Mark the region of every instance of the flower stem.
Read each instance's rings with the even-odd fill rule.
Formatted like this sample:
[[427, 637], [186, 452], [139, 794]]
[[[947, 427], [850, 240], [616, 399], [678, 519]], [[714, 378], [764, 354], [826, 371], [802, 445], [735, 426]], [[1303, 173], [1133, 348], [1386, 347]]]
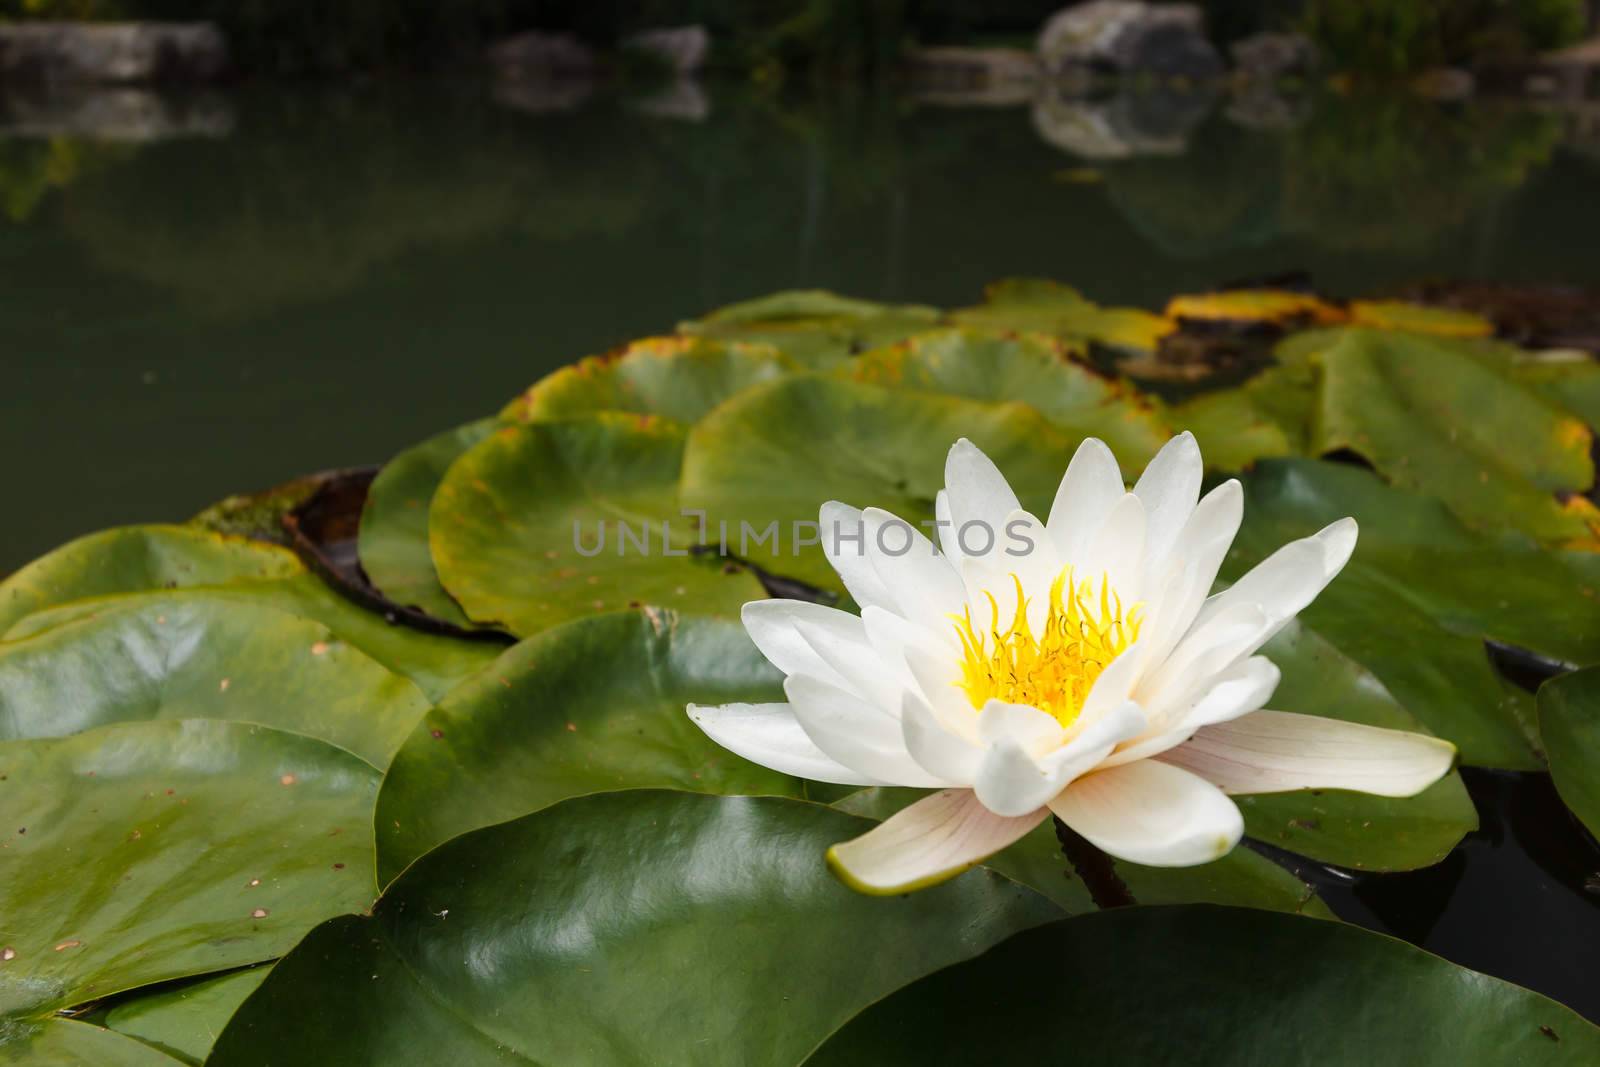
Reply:
[[1127, 886], [1115, 870], [1113, 861], [1110, 857], [1071, 828], [1058, 817], [1053, 818], [1056, 835], [1063, 854], [1086, 886], [1095, 905], [1101, 909], [1130, 906], [1137, 903]]

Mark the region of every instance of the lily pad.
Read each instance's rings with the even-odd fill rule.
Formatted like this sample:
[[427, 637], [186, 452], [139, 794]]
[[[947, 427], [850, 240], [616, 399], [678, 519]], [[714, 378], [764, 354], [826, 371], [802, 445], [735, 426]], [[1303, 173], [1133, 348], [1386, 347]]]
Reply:
[[135, 997], [119, 1004], [105, 1015], [107, 1029], [135, 1038], [188, 1064], [198, 1065], [204, 1061], [220, 1033], [239, 1006], [267, 977], [271, 967], [257, 967], [185, 984], [176, 988], [163, 987], [160, 992]]
[[609, 790], [657, 787], [709, 793], [801, 795], [798, 780], [747, 762], [710, 741], [683, 711], [689, 702], [762, 702], [783, 700], [780, 674], [766, 662], [737, 623], [653, 611], [599, 616], [555, 628], [519, 644], [449, 696], [419, 724], [391, 767], [380, 793], [376, 818], [381, 880], [386, 882], [414, 859], [452, 836], [528, 813], [570, 797]]
[[48, 1018], [24, 1021], [0, 1019], [0, 1062], [25, 1064], [29, 1067], [175, 1067], [185, 1061], [173, 1058], [137, 1040], [88, 1023], [61, 1018]]
[[71, 600], [135, 590], [286, 578], [304, 571], [294, 554], [282, 548], [186, 526], [159, 525], [116, 528], [79, 538], [29, 564], [0, 583], [0, 633], [30, 613]]
[[137, 602], [160, 614], [163, 609], [182, 612], [193, 599], [271, 608], [313, 620], [393, 672], [411, 679], [431, 699], [437, 699], [496, 657], [503, 646], [436, 635], [395, 624], [346, 600], [313, 575], [303, 573], [281, 580], [176, 590], [171, 592], [136, 592], [71, 601], [24, 617], [3, 635], [6, 641], [20, 640], [61, 625]]
[[287, 956], [233, 1018], [208, 1061], [214, 1067], [275, 1064], [300, 1059], [308, 1048], [341, 1067], [407, 1062], [596, 1064], [795, 1065], [855, 1013], [901, 986], [1060, 915], [1060, 909], [1031, 891], [981, 868], [910, 898], [883, 900], [854, 893], [835, 880], [818, 859], [829, 844], [861, 833], [871, 822], [800, 800], [633, 791], [584, 797], [454, 839], [415, 863], [389, 888], [368, 919], [348, 917], [323, 925]]
[[681, 427], [656, 417], [604, 413], [586, 418], [505, 426], [463, 455], [450, 468], [433, 499], [429, 523], [433, 555], [445, 587], [474, 621], [499, 624], [522, 637], [580, 616], [647, 605], [734, 617], [745, 602], [765, 596], [758, 579], [736, 563], [689, 551], [698, 540], [697, 523], [681, 514], [677, 501], [684, 437]]
[[277, 958], [328, 916], [365, 909], [374, 893], [373, 851], [368, 829], [380, 775], [366, 762], [323, 742], [254, 725], [206, 720], [118, 723], [65, 738], [0, 743], [0, 824], [5, 834], [0, 874], [0, 1016], [30, 1018], [143, 985]]
[[1265, 460], [1246, 476], [1245, 522], [1222, 571], [1231, 580], [1281, 545], [1349, 514], [1361, 524], [1360, 539], [1350, 564], [1301, 616], [1309, 627], [1370, 672], [1432, 732], [1458, 745], [1465, 764], [1518, 769], [1540, 768], [1532, 700], [1502, 681], [1492, 668], [1483, 642], [1490, 638], [1560, 662], [1583, 663], [1600, 653], [1600, 597], [1582, 569], [1559, 553], [1467, 530], [1438, 501], [1384, 485], [1373, 473], [1351, 466], [1311, 460]]
[[501, 417], [528, 421], [612, 411], [659, 415], [684, 423], [693, 423], [722, 401], [749, 386], [784, 376], [796, 367], [771, 345], [721, 341], [685, 335], [641, 339], [605, 356], [589, 357], [547, 375], [504, 409]]
[[1475, 526], [1519, 528], [1545, 540], [1600, 543], [1600, 509], [1579, 495], [1595, 483], [1595, 466], [1589, 454], [1594, 435], [1580, 419], [1515, 382], [1481, 352], [1446, 340], [1353, 328], [1317, 355], [1321, 380], [1315, 450], [1324, 453], [1346, 448], [1364, 455], [1393, 485], [1425, 491], [1444, 500], [1456, 514]]
[[[1224, 903], [1332, 918], [1332, 914], [1312, 889], [1283, 868], [1246, 848], [1237, 848], [1220, 859], [1204, 865], [1181, 868], [1153, 868], [1114, 860], [1114, 868], [1138, 904]], [[1049, 897], [1071, 914], [1079, 914], [1096, 908], [1083, 882], [1072, 871], [1061, 851], [1052, 821], [1046, 821], [1002, 852], [985, 861], [983, 865]], [[833, 803], [842, 810], [882, 821], [926, 794], [929, 790], [875, 787], [860, 790]]]
[[1563, 800], [1593, 834], [1600, 838], [1600, 668], [1589, 668], [1550, 680], [1541, 687], [1538, 694], [1539, 723], [1548, 754], [1551, 776]]
[[1475, 313], [1457, 309], [1390, 300], [1360, 300], [1351, 302], [1347, 309], [1352, 323], [1356, 325], [1449, 337], [1467, 338], [1492, 336], [1496, 329], [1491, 321]]
[[68, 625], [54, 627], [29, 640], [0, 644], [0, 740], [65, 736], [112, 722], [203, 718], [250, 722], [315, 737], [354, 753], [381, 770], [430, 704], [413, 682], [392, 673], [317, 623], [257, 604], [183, 593], [154, 597], [115, 598], [105, 608]]
[[1322, 324], [1343, 321], [1346, 315], [1342, 310], [1311, 294], [1286, 290], [1268, 289], [1238, 289], [1206, 293], [1179, 295], [1170, 300], [1164, 312], [1169, 319], [1211, 322], [1256, 322], [1278, 324], [1305, 322]]
[[361, 517], [358, 548], [361, 566], [372, 583], [393, 602], [417, 608], [436, 618], [462, 627], [471, 622], [441, 585], [430, 553], [428, 524], [430, 500], [452, 462], [489, 435], [502, 423], [497, 418], [486, 418], [442, 433], [397, 455], [383, 467], [370, 486]]
[[1073, 347], [1046, 334], [1016, 335], [989, 333], [969, 328], [920, 333], [897, 344], [863, 353], [847, 367], [849, 377], [863, 382], [992, 402], [1018, 402], [1030, 404], [1056, 426], [1071, 433], [1102, 437], [1128, 465], [1143, 468], [1170, 436], [1152, 404], [1129, 385], [1107, 378], [1076, 359]]
[[939, 324], [939, 310], [921, 305], [890, 305], [844, 297], [822, 290], [796, 290], [773, 294], [721, 308], [696, 321], [680, 324], [679, 332], [730, 342], [736, 341], [769, 345], [797, 364], [814, 370], [837, 366], [857, 352], [890, 343]]
[[1067, 1048], [1076, 1063], [1332, 1066], [1408, 1061], [1447, 1064], [1575, 1064], [1600, 1060], [1600, 1030], [1570, 1010], [1535, 993], [1465, 969], [1411, 946], [1352, 926], [1254, 910], [1199, 906], [1122, 909], [1073, 918], [1019, 935], [975, 961], [950, 968], [892, 996], [859, 1016], [807, 1062], [813, 1067], [875, 1067], [887, 1063], [1056, 1063]]
[[[1020, 404], [993, 404], [834, 379], [798, 377], [751, 389], [720, 407], [691, 431], [683, 463], [682, 498], [685, 507], [705, 509], [715, 530], [726, 529], [728, 542], [763, 568], [831, 591], [843, 588], [814, 539], [820, 506], [828, 500], [884, 508], [912, 523], [931, 522], [948, 447], [964, 435], [984, 450], [1008, 477], [1025, 506], [1044, 514], [1079, 438], [1054, 427], [1032, 407]], [[766, 546], [744, 542], [770, 529], [777, 535]]]
[[999, 281], [985, 288], [985, 304], [955, 311], [948, 317], [956, 324], [990, 330], [1046, 333], [1070, 342], [1093, 343], [1134, 351], [1153, 351], [1162, 338], [1177, 328], [1172, 320], [1135, 308], [1107, 308], [1093, 303], [1072, 287], [1044, 279], [1015, 278]]

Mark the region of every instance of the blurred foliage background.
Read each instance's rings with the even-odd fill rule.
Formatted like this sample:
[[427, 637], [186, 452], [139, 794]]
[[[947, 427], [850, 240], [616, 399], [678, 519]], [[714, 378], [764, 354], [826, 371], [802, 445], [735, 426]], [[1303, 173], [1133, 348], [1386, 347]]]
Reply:
[[[486, 42], [523, 29], [568, 30], [602, 47], [642, 28], [702, 23], [717, 41], [715, 60], [724, 67], [856, 74], [881, 70], [892, 63], [906, 44], [1028, 44], [1044, 20], [1065, 5], [1056, 0], [617, 0], [0, 0], [0, 18], [212, 20], [227, 32], [243, 70], [263, 74], [335, 73], [352, 70], [433, 69], [461, 64], [477, 56]], [[1310, 34], [1338, 68], [1384, 75], [1403, 74], [1439, 65], [1504, 59], [1573, 42], [1588, 22], [1583, 0], [1212, 0], [1205, 4], [1210, 32], [1222, 44], [1254, 32], [1299, 28]]]

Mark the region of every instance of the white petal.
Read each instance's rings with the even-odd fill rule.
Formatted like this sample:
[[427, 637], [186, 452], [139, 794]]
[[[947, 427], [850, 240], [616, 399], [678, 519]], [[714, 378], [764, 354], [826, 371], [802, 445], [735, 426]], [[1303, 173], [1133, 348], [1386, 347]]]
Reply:
[[[999, 544], [1002, 531], [996, 528], [1006, 515], [1020, 508], [1020, 502], [1004, 477], [990, 459], [965, 437], [950, 448], [945, 469], [945, 487], [956, 533], [969, 522], [985, 523], [993, 531], [995, 543]], [[974, 529], [967, 540], [975, 546], [989, 539]]]
[[1454, 745], [1430, 736], [1307, 715], [1261, 710], [1234, 720], [1201, 729], [1189, 742], [1162, 755], [1162, 761], [1187, 768], [1230, 793], [1265, 793], [1314, 788], [1346, 789], [1390, 797], [1412, 797], [1448, 773], [1455, 758]]
[[935, 529], [942, 552], [952, 561], [958, 561], [962, 558], [951, 515], [948, 493], [946, 489], [939, 489], [935, 499]]
[[1230, 604], [1248, 602], [1259, 604], [1269, 620], [1269, 626], [1255, 647], [1266, 641], [1311, 602], [1344, 567], [1355, 547], [1358, 529], [1354, 519], [1344, 518], [1332, 523], [1314, 535], [1286, 544], [1246, 574], [1233, 586], [1211, 598], [1202, 609], [1195, 623], [1196, 628]]
[[1232, 849], [1243, 835], [1243, 819], [1237, 807], [1219, 789], [1194, 774], [1153, 759], [1095, 771], [1076, 780], [1049, 804], [1052, 811], [1091, 843], [1114, 857], [1149, 866], [1172, 867], [1199, 865], [1219, 858]]
[[[980, 716], [980, 730], [991, 743], [974, 780], [974, 788], [983, 804], [1000, 815], [1018, 815], [1047, 803], [1073, 779], [1093, 769], [1119, 742], [1137, 734], [1145, 725], [1145, 717], [1137, 705], [1130, 702], [1113, 709], [1065, 743], [1041, 754], [1041, 747], [1062, 736], [1058, 725], [1053, 731], [1022, 713], [1031, 712], [1054, 724], [1054, 720], [1035, 709], [991, 701]], [[1009, 714], [1012, 720], [1003, 730], [989, 727], [990, 718]]]
[[996, 699], [987, 701], [978, 717], [978, 735], [983, 744], [993, 744], [1002, 740], [1012, 741], [1028, 750], [1041, 752], [1058, 747], [1064, 739], [1064, 730], [1056, 719], [1040, 709], [1024, 704], [1010, 703]]
[[1194, 691], [1209, 684], [1209, 680], [1258, 648], [1274, 625], [1259, 605], [1248, 602], [1232, 602], [1208, 619], [1202, 617], [1160, 666], [1146, 673], [1140, 680], [1135, 691], [1136, 698], [1147, 707], [1168, 708], [1190, 699]]
[[1126, 491], [1116, 459], [1104, 442], [1095, 438], [1086, 438], [1076, 451], [1058, 488], [1046, 525], [1062, 560], [1076, 559], [1085, 551], [1089, 540], [1102, 526], [1111, 508]]
[[957, 723], [965, 723], [967, 728], [960, 731], [967, 736], [976, 737], [976, 723], [977, 709], [973, 707], [964, 690], [959, 685], [960, 673], [950, 658], [930, 654], [918, 648], [907, 648], [906, 663], [921, 694], [949, 729]]
[[1134, 493], [1125, 493], [1111, 508], [1104, 523], [1089, 541], [1086, 549], [1078, 558], [1066, 561], [1073, 564], [1076, 580], [1092, 579], [1097, 580], [1104, 574], [1127, 606], [1141, 598], [1140, 580], [1143, 572], [1147, 519], [1143, 502]]
[[1180, 704], [1161, 708], [1149, 707], [1150, 725], [1143, 735], [1123, 746], [1104, 761], [1106, 767], [1154, 756], [1184, 743], [1201, 727], [1231, 720], [1258, 710], [1269, 700], [1281, 677], [1279, 669], [1266, 657], [1254, 656], [1240, 662], [1214, 677], [1208, 688]]
[[942, 783], [922, 769], [905, 750], [899, 718], [901, 709], [898, 703], [890, 710], [867, 702], [843, 690], [806, 675], [791, 675], [783, 683], [796, 719], [817, 748], [836, 761], [883, 782], [907, 786], [936, 786]]
[[732, 704], [720, 706], [688, 705], [688, 715], [711, 739], [741, 757], [780, 772], [815, 781], [852, 785], [877, 785], [885, 783], [851, 769], [824, 754], [801, 728], [788, 704]]
[[908, 693], [904, 699], [902, 718], [903, 739], [910, 756], [929, 773], [952, 785], [970, 786], [975, 777], [983, 752], [969, 740], [948, 729], [926, 702], [916, 695]]
[[840, 878], [857, 891], [886, 895], [905, 893], [935, 885], [961, 873], [1021, 838], [1045, 817], [1043, 809], [1018, 818], [999, 817], [983, 807], [969, 789], [944, 790], [916, 802], [862, 836], [829, 848], [827, 858], [830, 866]]
[[1192, 434], [1185, 430], [1167, 442], [1142, 473], [1133, 490], [1144, 504], [1148, 519], [1145, 550], [1148, 559], [1162, 561], [1178, 542], [1179, 537], [1195, 508], [1203, 475], [1203, 466], [1199, 448]]
[[812, 646], [798, 631], [797, 624], [803, 621], [828, 632], [847, 642], [862, 642], [867, 639], [861, 619], [844, 611], [805, 601], [778, 599], [750, 601], [743, 606], [741, 619], [749, 635], [766, 658], [785, 674], [806, 673], [839, 685], [846, 683], [816, 652]]
[[1202, 607], [1240, 525], [1243, 509], [1243, 487], [1233, 478], [1209, 492], [1194, 509], [1165, 565], [1147, 559], [1145, 594], [1151, 606], [1140, 636], [1153, 663], [1164, 657], [1191, 626]]
[[1078, 716], [1068, 732], [1074, 736], [1099, 720], [1104, 714], [1128, 700], [1135, 688], [1143, 665], [1143, 656], [1140, 642], [1135, 642], [1103, 668], [1084, 700]]
[[962, 609], [966, 592], [960, 577], [951, 562], [935, 550], [930, 540], [910, 523], [882, 509], [868, 508], [862, 513], [866, 531], [864, 550], [870, 563], [886, 589], [890, 590], [899, 607], [899, 613], [908, 618], [942, 617]]
[[[796, 630], [818, 656], [844, 684], [838, 687], [876, 707], [897, 707], [910, 680], [909, 673], [900, 671], [897, 664], [886, 664], [863, 632], [859, 637], [846, 638], [805, 621], [796, 621]], [[821, 680], [828, 681], [825, 675], [813, 675]]]
[[953, 624], [948, 617], [911, 620], [877, 607], [863, 609], [860, 617], [868, 641], [881, 659], [888, 665], [901, 665], [905, 663], [907, 649], [916, 648], [928, 655], [954, 660], [961, 653]]
[[856, 603], [863, 608], [872, 605], [898, 611], [898, 603], [893, 593], [884, 583], [872, 566], [865, 552], [866, 525], [860, 510], [836, 501], [823, 503], [819, 513], [819, 534], [825, 555]]

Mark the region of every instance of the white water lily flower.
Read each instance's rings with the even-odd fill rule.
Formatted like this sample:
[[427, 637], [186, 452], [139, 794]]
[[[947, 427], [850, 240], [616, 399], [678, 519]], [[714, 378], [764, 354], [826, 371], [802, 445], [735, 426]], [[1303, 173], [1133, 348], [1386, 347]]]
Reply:
[[1256, 651], [1337, 576], [1354, 549], [1358, 528], [1349, 517], [1277, 551], [1227, 590], [1207, 597], [1242, 518], [1242, 486], [1232, 479], [1199, 499], [1203, 464], [1194, 438], [1185, 432], [1164, 446], [1129, 493], [1108, 446], [1090, 438], [1074, 454], [1045, 522], [1026, 512], [996, 466], [965, 438], [951, 448], [937, 505], [940, 552], [920, 531], [887, 512], [830, 502], [821, 508], [823, 548], [862, 612], [859, 616], [804, 601], [768, 600], [746, 604], [742, 621], [765, 656], [786, 674], [787, 704], [689, 706], [689, 715], [710, 737], [739, 755], [782, 772], [824, 782], [940, 788], [862, 836], [829, 849], [828, 862], [849, 885], [867, 892], [898, 893], [938, 883], [1008, 846], [1053, 813], [1097, 847], [1117, 858], [1153, 866], [1194, 866], [1227, 854], [1243, 834], [1242, 814], [1228, 795], [1333, 787], [1395, 797], [1413, 796], [1450, 770], [1455, 748], [1434, 737], [1264, 709], [1279, 679], [1278, 667]]

